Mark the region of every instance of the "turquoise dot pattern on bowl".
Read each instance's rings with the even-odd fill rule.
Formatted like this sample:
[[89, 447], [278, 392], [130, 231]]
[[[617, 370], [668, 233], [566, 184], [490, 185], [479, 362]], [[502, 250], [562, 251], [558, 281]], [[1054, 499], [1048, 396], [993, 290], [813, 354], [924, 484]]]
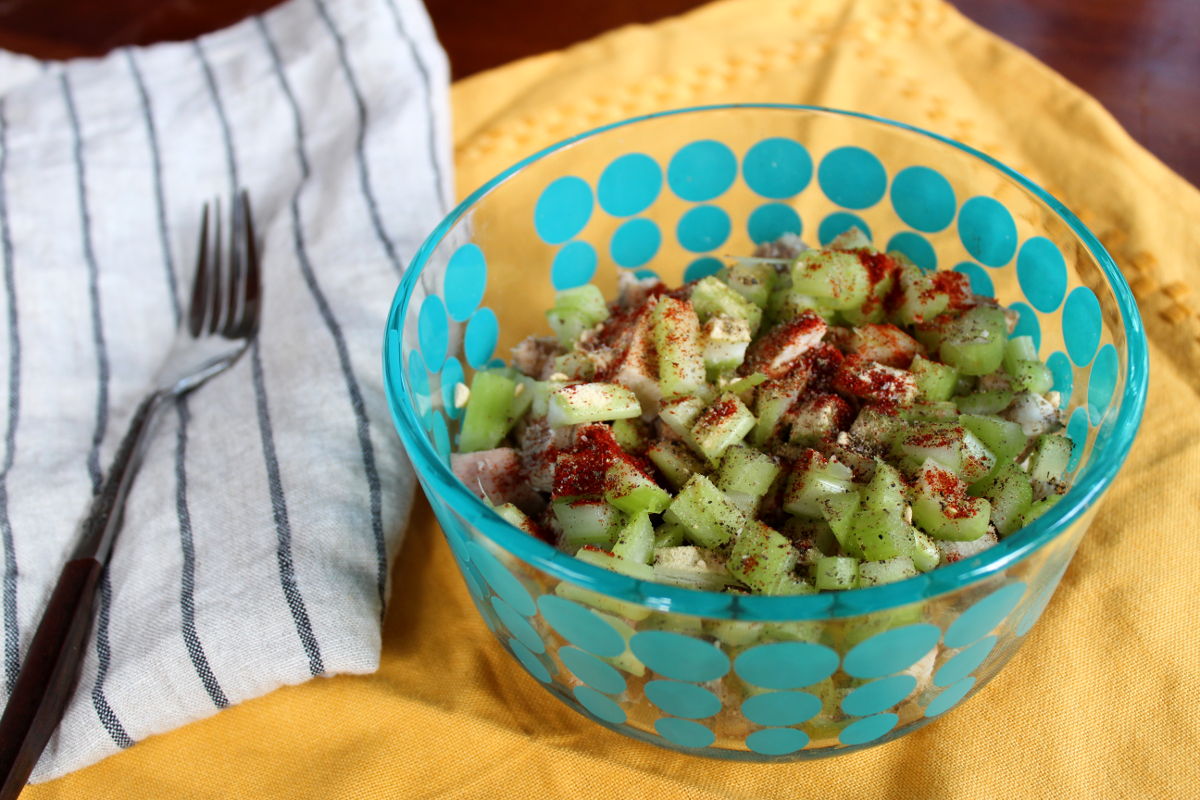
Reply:
[[573, 176], [566, 176], [553, 181], [540, 195], [534, 210], [534, 228], [539, 237], [548, 244], [560, 244], [571, 239], [585, 228], [592, 215], [594, 202], [591, 186], [583, 179]]
[[641, 153], [629, 153], [614, 159], [601, 174], [597, 187], [597, 198], [602, 209], [612, 216], [625, 217], [639, 214], [653, 204], [661, 192], [663, 180], [662, 170], [658, 162], [649, 156]]
[[850, 229], [856, 227], [864, 233], [869, 240], [873, 240], [873, 234], [868, 224], [858, 216], [847, 212], [834, 212], [824, 218], [818, 228], [818, 239], [822, 247], [827, 246], [838, 236]]
[[777, 137], [762, 140], [751, 147], [743, 159], [743, 179], [754, 192], [763, 197], [771, 199], [782, 199], [795, 196], [805, 189], [811, 181], [813, 169], [812, 160], [806, 148], [792, 139]]
[[595, 248], [586, 241], [572, 241], [561, 248], [555, 256], [551, 270], [551, 278], [554, 288], [559, 291], [577, 287], [590, 282], [595, 275], [598, 259]]
[[786, 234], [801, 235], [803, 228], [801, 219], [797, 212], [789, 206], [781, 203], [770, 203], [759, 206], [751, 213], [747, 222], [747, 231], [752, 241], [757, 244], [773, 241]]
[[740, 677], [753, 685], [770, 689], [793, 689], [811, 685], [831, 675], [837, 667], [838, 657], [835, 651], [822, 645], [805, 642], [782, 642], [756, 646], [738, 656], [733, 667]]
[[1056, 245], [1046, 237], [1036, 236], [1029, 239], [1021, 246], [1017, 260], [1017, 274], [1021, 290], [1034, 308], [1045, 313], [1055, 311], [1062, 302], [1066, 292], [1067, 274], [1065, 260]]
[[622, 707], [612, 699], [597, 691], [587, 686], [576, 686], [573, 691], [576, 698], [585, 709], [598, 718], [613, 724], [623, 724], [628, 716]]
[[930, 718], [938, 716], [956, 705], [970, 692], [977, 680], [973, 677], [968, 677], [944, 690], [925, 707], [925, 716]]
[[961, 242], [975, 260], [989, 267], [998, 268], [1010, 262], [1016, 250], [1017, 230], [1011, 213], [1000, 203], [991, 197], [975, 196], [966, 201], [959, 212], [958, 229]]
[[492, 309], [485, 307], [475, 312], [468, 322], [465, 330], [463, 347], [465, 355], [469, 364], [476, 369], [482, 369], [487, 367], [494, 352], [498, 338], [499, 330], [498, 320]]
[[[543, 662], [521, 642], [514, 638], [509, 638], [508, 644], [511, 651], [526, 670], [540, 682], [547, 683], [551, 681], [551, 674]], [[488, 619], [487, 614], [484, 619]]]
[[916, 678], [906, 673], [882, 678], [855, 688], [842, 700], [842, 708], [845, 713], [855, 716], [868, 716], [881, 712], [898, 704], [910, 695], [917, 685]]
[[702, 748], [711, 745], [715, 740], [715, 735], [711, 729], [697, 722], [689, 720], [670, 717], [664, 717], [655, 721], [654, 725], [657, 732], [666, 740], [681, 747], [692, 748]]
[[989, 635], [978, 641], [956, 654], [939, 667], [933, 678], [934, 686], [945, 687], [951, 685], [966, 677], [983, 663], [994, 648], [999, 639], [994, 635]]
[[428, 371], [419, 351], [414, 350], [409, 353], [407, 375], [408, 381], [415, 400], [414, 404], [418, 413], [423, 416], [430, 410], [431, 406], [430, 398], [431, 390]]
[[610, 244], [610, 254], [614, 262], [620, 267], [633, 268], [642, 266], [651, 260], [658, 251], [662, 240], [662, 235], [657, 224], [646, 218], [634, 218], [622, 224], [613, 235]]
[[992, 279], [981, 266], [969, 261], [964, 261], [954, 266], [954, 271], [958, 272], [967, 276], [973, 293], [988, 296], [994, 296], [995, 291]]
[[1059, 407], [1066, 407], [1071, 397], [1073, 390], [1073, 369], [1069, 359], [1064, 353], [1057, 351], [1048, 356], [1046, 362], [1053, 376], [1053, 384], [1052, 389], [1059, 392], [1063, 396]]
[[924, 271], [932, 271], [937, 269], [937, 256], [933, 247], [926, 238], [917, 233], [909, 231], [902, 231], [891, 237], [885, 248], [886, 252], [897, 251], [903, 253]]
[[980, 640], [998, 626], [1016, 606], [1026, 591], [1025, 582], [1015, 581], [997, 590], [974, 604], [960, 615], [947, 629], [944, 641], [947, 647], [961, 648]]
[[459, 322], [465, 322], [482, 301], [487, 281], [487, 266], [483, 252], [475, 243], [468, 243], [458, 248], [450, 258], [443, 281], [443, 295], [447, 311], [452, 320]]
[[752, 732], [746, 739], [746, 744], [749, 749], [760, 754], [771, 756], [786, 755], [803, 749], [809, 742], [809, 736], [803, 731], [790, 728], [769, 728]]
[[893, 729], [899, 720], [898, 714], [890, 713], [883, 713], [862, 718], [855, 721], [845, 727], [839, 736], [839, 741], [845, 745], [857, 745], [869, 743], [881, 737]]
[[692, 202], [707, 202], [721, 195], [731, 187], [737, 175], [737, 158], [729, 147], [715, 140], [700, 140], [686, 145], [678, 150], [668, 165], [667, 178], [671, 190], [681, 199]]
[[1119, 366], [1117, 352], [1113, 344], [1105, 344], [1098, 353], [1093, 363], [1089, 380], [1087, 399], [1087, 406], [1090, 420], [1093, 425], [1099, 425], [1103, 418], [1114, 393]]
[[1099, 345], [1102, 329], [1101, 311], [1099, 303], [1094, 293], [1088, 287], [1076, 287], [1068, 296], [1063, 307], [1062, 322], [1062, 329], [1068, 355], [1077, 366], [1086, 366], [1091, 362]]
[[957, 209], [955, 193], [948, 180], [935, 170], [924, 166], [914, 166], [903, 169], [894, 177], [891, 188], [891, 200], [893, 207], [900, 219], [915, 230], [929, 233], [941, 231], [950, 225], [954, 218]]
[[715, 274], [724, 267], [723, 263], [718, 259], [714, 257], [704, 257], [692, 261], [685, 270], [684, 277], [685, 282], [695, 281], [707, 276]]
[[542, 595], [537, 603], [546, 622], [564, 638], [576, 646], [601, 657], [614, 657], [621, 654], [625, 649], [625, 641], [618, 632], [591, 610], [572, 601], [552, 595]]
[[854, 677], [865, 678], [879, 678], [907, 669], [924, 657], [936, 644], [942, 632], [937, 626], [926, 623], [917, 623], [879, 633], [858, 644], [846, 654], [843, 664], [845, 671]]
[[532, 598], [520, 581], [510, 572], [480, 543], [471, 540], [467, 546], [469, 557], [489, 586], [521, 615], [528, 616], [534, 615], [537, 609]]
[[731, 233], [731, 223], [729, 215], [722, 209], [714, 205], [701, 205], [688, 210], [681, 218], [677, 226], [676, 233], [677, 240], [684, 249], [697, 253], [708, 252], [724, 244]]
[[432, 409], [428, 414], [428, 428], [434, 442], [434, 447], [443, 463], [449, 464], [450, 446], [450, 436], [444, 415], [438, 411]]
[[545, 644], [531, 624], [510, 605], [497, 595], [491, 599], [491, 604], [499, 619], [513, 636], [518, 641], [534, 653], [539, 654], [546, 652]]
[[422, 356], [428, 368], [435, 372], [441, 369], [446, 358], [449, 339], [449, 331], [446, 310], [441, 298], [435, 295], [429, 295], [422, 303], [418, 318], [418, 342]]
[[634, 655], [648, 667], [663, 676], [682, 681], [701, 683], [720, 678], [729, 671], [729, 660], [725, 653], [710, 643], [681, 634], [664, 631], [646, 631], [635, 634], [630, 640], [630, 647]]
[[617, 669], [582, 650], [571, 646], [566, 646], [558, 650], [558, 656], [572, 673], [591, 688], [604, 693], [616, 695], [626, 690], [626, 681]]
[[822, 705], [820, 698], [806, 692], [790, 691], [765, 692], [749, 697], [741, 705], [743, 716], [755, 723], [766, 726], [783, 726], [799, 724], [807, 721], [820, 712]]
[[663, 711], [677, 717], [697, 719], [713, 716], [721, 709], [721, 700], [710, 691], [694, 684], [668, 680], [655, 680], [647, 683], [644, 688], [645, 695], [652, 703]]
[[852, 210], [868, 209], [878, 203], [884, 196], [887, 184], [887, 173], [879, 159], [867, 150], [848, 145], [829, 152], [822, 160], [818, 169], [818, 182], [825, 195], [836, 204]]

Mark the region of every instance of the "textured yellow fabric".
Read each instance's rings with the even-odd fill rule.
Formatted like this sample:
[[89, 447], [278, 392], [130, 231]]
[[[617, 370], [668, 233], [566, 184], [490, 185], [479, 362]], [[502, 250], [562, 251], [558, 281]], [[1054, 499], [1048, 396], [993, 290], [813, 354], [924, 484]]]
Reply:
[[627, 116], [670, 107], [741, 100], [817, 103], [870, 112], [934, 129], [987, 151], [1052, 190], [1100, 233], [1136, 289], [1151, 340], [1151, 394], [1141, 437], [1043, 619], [1012, 663], [976, 698], [932, 725], [888, 745], [827, 761], [774, 766], [725, 763], [673, 754], [623, 738], [583, 719], [551, 697], [495, 644], [475, 613], [427, 505], [419, 503], [397, 564], [381, 670], [374, 676], [333, 678], [290, 687], [146, 742], [85, 770], [28, 791], [28, 798], [418, 798], [664, 797], [985, 798], [1195, 797], [1199, 783], [1200, 701], [1200, 557], [1195, 535], [1200, 503], [1200, 320], [1191, 299], [1200, 248], [1200, 194], [1134, 143], [1097, 103], [1025, 54], [975, 26], [938, 0], [729, 0], [651, 27], [623, 29], [563, 52], [537, 57], [464, 81], [454, 88], [459, 191], [464, 194], [510, 163], [566, 135]]

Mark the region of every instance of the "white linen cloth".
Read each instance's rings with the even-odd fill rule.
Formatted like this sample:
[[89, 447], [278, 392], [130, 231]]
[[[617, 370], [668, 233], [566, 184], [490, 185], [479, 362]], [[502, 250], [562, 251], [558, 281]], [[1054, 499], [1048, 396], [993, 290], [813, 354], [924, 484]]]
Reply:
[[446, 211], [451, 197], [447, 66], [424, 10], [416, 0], [296, 0], [196, 41], [116, 51], [101, 59], [51, 63], [0, 53], [0, 405], [0, 541], [1, 683], [10, 690], [40, 613], [133, 410], [164, 361], [190, 290], [202, 202], [248, 188], [262, 248], [263, 318], [258, 341], [240, 362], [160, 417], [131, 493], [75, 697], [33, 776], [37, 782], [80, 768], [143, 739], [281, 686], [336, 673], [367, 673], [377, 669], [390, 563], [406, 525], [415, 481], [391, 424], [382, 388], [380, 350], [389, 302], [407, 260]]

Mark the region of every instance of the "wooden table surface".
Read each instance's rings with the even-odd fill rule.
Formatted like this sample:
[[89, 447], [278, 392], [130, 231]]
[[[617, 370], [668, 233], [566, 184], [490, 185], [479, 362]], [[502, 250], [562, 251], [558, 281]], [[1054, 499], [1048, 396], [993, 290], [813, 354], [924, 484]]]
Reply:
[[[1200, 186], [1200, 0], [951, 0], [965, 15], [1027, 50], [1100, 100], [1136, 139], [1190, 181]], [[525, 56], [560, 48], [622, 24], [651, 21], [701, 5], [697, 0], [425, 0], [457, 79]], [[276, 0], [112, 0], [100, 4], [83, 0], [0, 0], [0, 47], [52, 59], [98, 54], [125, 44], [185, 38], [224, 26], [275, 4]]]

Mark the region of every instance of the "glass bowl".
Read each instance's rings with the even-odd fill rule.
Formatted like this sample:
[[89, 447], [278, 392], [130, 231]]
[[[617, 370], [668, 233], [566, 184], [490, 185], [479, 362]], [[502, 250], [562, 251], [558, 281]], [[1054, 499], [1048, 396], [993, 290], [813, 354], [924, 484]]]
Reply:
[[[1048, 603], [1094, 513], [1128, 452], [1142, 415], [1147, 389], [1147, 349], [1138, 311], [1125, 280], [1093, 234], [1066, 207], [1025, 178], [979, 151], [925, 130], [861, 114], [805, 106], [737, 105], [685, 109], [631, 119], [568, 139], [510, 167], [469, 196], [428, 236], [396, 291], [386, 330], [383, 365], [390, 412], [479, 612], [502, 646], [546, 689], [588, 718], [628, 736], [683, 752], [748, 761], [798, 760], [832, 755], [883, 743], [923, 726], [979, 691], [1011, 658]], [[549, 333], [543, 314], [556, 290], [594, 281], [611, 298], [619, 270], [652, 271], [670, 285], [709, 274], [726, 254], [749, 254], [755, 245], [789, 231], [823, 245], [853, 223], [869, 233], [878, 247], [902, 251], [925, 269], [955, 269], [968, 275], [977, 293], [994, 295], [1021, 314], [1015, 335], [1032, 335], [1052, 370], [1074, 444], [1071, 490], [1045, 516], [983, 553], [890, 586], [797, 597], [735, 596], [648, 583], [584, 564], [507, 524], [454, 477], [447, 462], [462, 411], [453, 406], [454, 386], [477, 369], [496, 364], [525, 335]]]

